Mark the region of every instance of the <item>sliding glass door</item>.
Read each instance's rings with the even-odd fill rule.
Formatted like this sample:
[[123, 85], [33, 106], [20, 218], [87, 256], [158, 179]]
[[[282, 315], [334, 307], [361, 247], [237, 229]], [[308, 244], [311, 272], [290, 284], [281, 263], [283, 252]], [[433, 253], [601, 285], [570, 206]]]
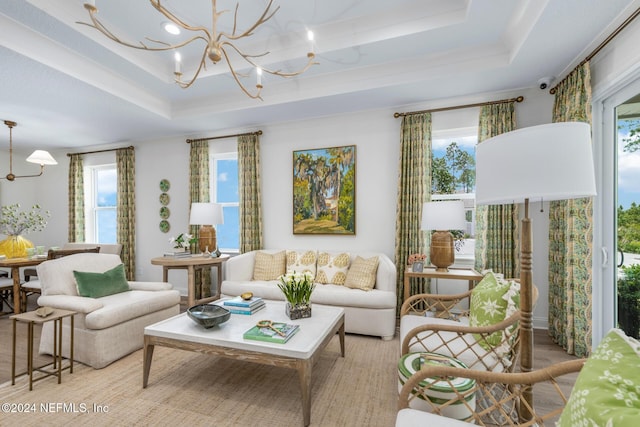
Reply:
[[594, 272], [595, 276], [593, 293], [594, 313], [594, 346], [611, 327], [622, 328], [628, 335], [639, 338], [640, 329], [640, 79], [636, 79], [609, 97], [600, 105], [601, 110], [594, 109], [594, 129], [599, 128], [596, 120], [601, 119], [602, 127], [599, 135], [594, 135], [596, 168], [599, 183], [594, 248], [594, 254], [600, 246], [601, 257], [594, 259]]
[[640, 339], [640, 153], [640, 94], [636, 94], [615, 108], [616, 132], [615, 145], [616, 159], [616, 211], [615, 215], [616, 225], [616, 297], [615, 301], [617, 326], [624, 330], [626, 334]]

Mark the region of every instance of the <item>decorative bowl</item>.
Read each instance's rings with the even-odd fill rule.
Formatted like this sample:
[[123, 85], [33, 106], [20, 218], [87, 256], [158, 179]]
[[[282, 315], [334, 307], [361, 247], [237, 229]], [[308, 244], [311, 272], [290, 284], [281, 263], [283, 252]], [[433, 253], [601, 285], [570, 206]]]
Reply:
[[201, 304], [192, 307], [187, 310], [187, 315], [197, 323], [208, 329], [223, 323], [229, 319], [231, 313], [226, 309], [217, 305], [211, 304]]

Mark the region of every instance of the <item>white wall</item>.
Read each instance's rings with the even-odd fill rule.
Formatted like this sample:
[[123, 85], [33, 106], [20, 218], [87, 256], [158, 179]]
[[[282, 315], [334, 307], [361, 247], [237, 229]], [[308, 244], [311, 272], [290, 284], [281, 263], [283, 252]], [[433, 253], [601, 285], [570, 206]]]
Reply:
[[[261, 157], [265, 248], [309, 248], [328, 249], [337, 248], [354, 251], [380, 251], [393, 259], [394, 247], [400, 128], [401, 120], [393, 117], [394, 111], [413, 111], [427, 108], [456, 105], [523, 95], [526, 100], [516, 106], [519, 127], [550, 122], [552, 97], [546, 92], [530, 89], [511, 93], [487, 94], [382, 110], [374, 110], [301, 121], [263, 124], [253, 129], [225, 129], [198, 136], [209, 136], [261, 129]], [[187, 230], [189, 205], [188, 182], [189, 147], [184, 138], [169, 138], [162, 140], [136, 142], [118, 145], [134, 145], [136, 150], [137, 246], [136, 272], [138, 280], [161, 280], [161, 267], [151, 265], [149, 261], [171, 247], [167, 239]], [[339, 146], [356, 145], [356, 236], [294, 235], [292, 231], [292, 152], [296, 150]], [[53, 213], [49, 226], [44, 232], [31, 236], [32, 241], [49, 246], [59, 245], [67, 241], [67, 182], [68, 158], [65, 151], [53, 153], [60, 165], [46, 168], [44, 177], [26, 179], [12, 183], [0, 182], [0, 204], [7, 204], [19, 200], [31, 203], [37, 201]], [[532, 209], [534, 237], [534, 281], [542, 293], [534, 317], [535, 325], [546, 327], [547, 239], [548, 212], [540, 213]], [[171, 182], [169, 206], [171, 230], [166, 235], [159, 230], [160, 189], [158, 184], [162, 178]], [[169, 279], [179, 290], [186, 291], [186, 273], [172, 269]], [[233, 140], [211, 141], [219, 151], [227, 151], [235, 145]], [[452, 115], [448, 113], [446, 126], [450, 126]], [[440, 126], [434, 116], [434, 127]]]

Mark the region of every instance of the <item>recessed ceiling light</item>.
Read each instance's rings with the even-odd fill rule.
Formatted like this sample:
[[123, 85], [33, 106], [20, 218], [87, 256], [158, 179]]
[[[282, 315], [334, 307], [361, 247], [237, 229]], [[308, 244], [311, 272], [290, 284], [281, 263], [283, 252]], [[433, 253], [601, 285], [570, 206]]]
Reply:
[[176, 24], [169, 22], [165, 22], [161, 25], [164, 29], [164, 30], [173, 35], [177, 35], [180, 34], [180, 30], [178, 26]]

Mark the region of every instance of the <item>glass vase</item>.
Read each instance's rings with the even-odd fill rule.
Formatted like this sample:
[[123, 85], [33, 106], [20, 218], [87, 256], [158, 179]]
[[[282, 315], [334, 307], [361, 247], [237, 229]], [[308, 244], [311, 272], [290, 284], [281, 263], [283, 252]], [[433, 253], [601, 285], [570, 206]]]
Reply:
[[288, 317], [292, 320], [303, 318], [307, 318], [311, 317], [311, 303], [303, 304], [293, 305], [287, 301], [286, 306], [286, 313]]
[[27, 256], [27, 248], [32, 248], [34, 247], [33, 243], [28, 240], [20, 235], [10, 235], [4, 240], [0, 242], [0, 254], [4, 255], [8, 258], [19, 258]]

